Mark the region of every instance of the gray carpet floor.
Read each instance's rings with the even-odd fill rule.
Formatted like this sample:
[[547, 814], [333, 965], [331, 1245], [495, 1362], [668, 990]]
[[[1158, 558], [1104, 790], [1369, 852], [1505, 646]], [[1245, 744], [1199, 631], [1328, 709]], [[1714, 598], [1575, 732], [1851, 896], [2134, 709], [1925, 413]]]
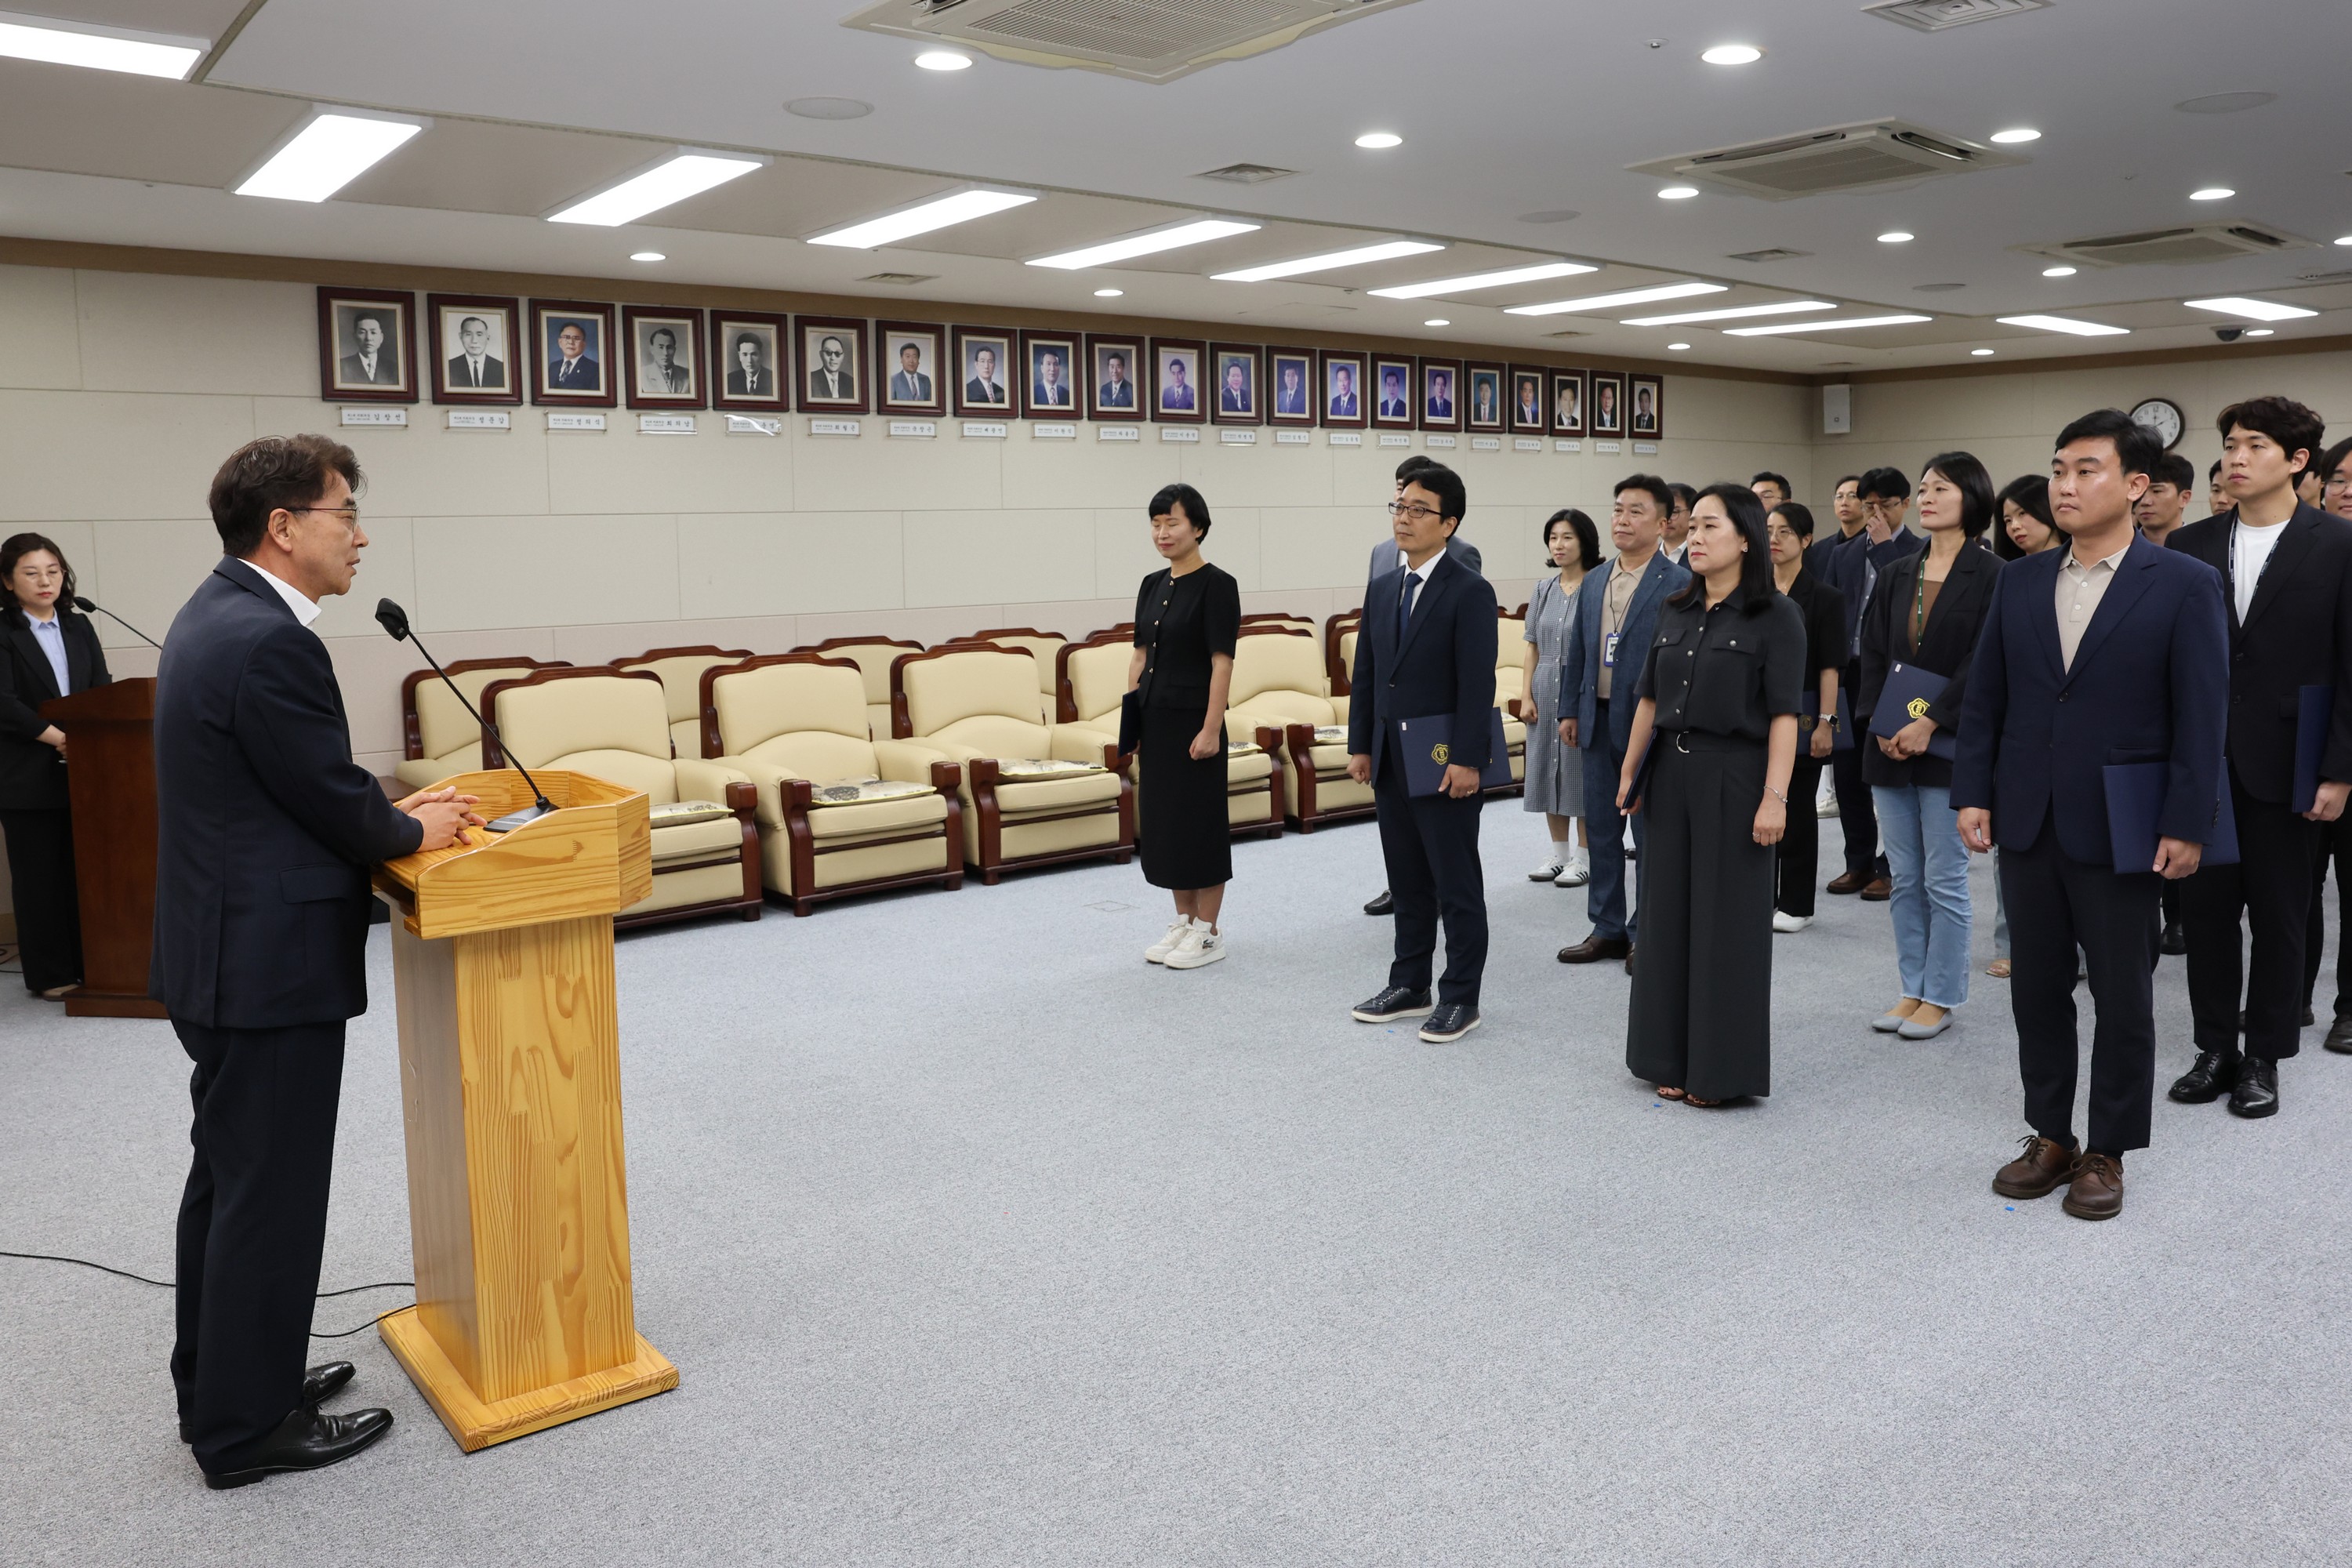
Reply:
[[[2126, 1215], [2099, 1226], [1990, 1194], [1987, 1180], [2021, 1133], [2005, 986], [1979, 973], [1956, 1030], [1917, 1046], [1867, 1032], [1895, 990], [1885, 907], [1827, 898], [1816, 926], [1777, 945], [1774, 1096], [1713, 1113], [1659, 1103], [1622, 1071], [1623, 973], [1556, 965], [1552, 950], [1584, 932], [1583, 895], [1526, 882], [1540, 831], [1509, 802], [1485, 821], [1494, 940], [1482, 1030], [1449, 1048], [1346, 1017], [1382, 980], [1389, 926], [1356, 910], [1381, 879], [1369, 825], [1238, 847], [1227, 963], [1178, 974], [1139, 962], [1167, 915], [1135, 868], [1099, 867], [625, 937], [619, 959], [638, 1324], [683, 1371], [677, 1393], [465, 1457], [370, 1332], [331, 1342], [398, 1425], [377, 1448], [330, 1472], [210, 1494], [172, 1432], [168, 1293], [68, 1267], [0, 1259], [0, 1562], [31, 1563], [2342, 1563], [2352, 1551], [2345, 1164], [2352, 1060], [2307, 1047], [2283, 1073], [2284, 1112], [2264, 1124], [2158, 1101], [2154, 1148], [2130, 1160]], [[68, 1021], [0, 983], [0, 1247], [81, 1254], [164, 1278], [185, 1149], [185, 1064], [163, 1024]], [[377, 1011], [352, 1026], [324, 1287], [408, 1276], [404, 1153], [384, 932], [371, 952]], [[2167, 1077], [2189, 1057], [2179, 961], [2158, 978]], [[320, 1303], [321, 1331], [405, 1301], [391, 1292]], [[1990, 882], [1979, 867], [1979, 964], [1989, 956]]]

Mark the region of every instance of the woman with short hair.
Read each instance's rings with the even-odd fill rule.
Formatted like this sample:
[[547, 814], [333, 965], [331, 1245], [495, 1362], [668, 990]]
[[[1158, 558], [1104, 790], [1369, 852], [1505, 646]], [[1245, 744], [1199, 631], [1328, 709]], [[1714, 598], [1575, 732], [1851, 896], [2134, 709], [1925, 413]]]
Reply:
[[1582, 752], [1563, 743], [1558, 735], [1559, 667], [1567, 640], [1572, 634], [1577, 596], [1585, 575], [1600, 563], [1597, 529], [1588, 515], [1576, 508], [1562, 508], [1544, 522], [1541, 535], [1548, 559], [1556, 571], [1535, 580], [1524, 623], [1524, 691], [1519, 714], [1526, 729], [1524, 811], [1546, 814], [1549, 840], [1549, 855], [1528, 877], [1568, 889], [1586, 884], [1591, 875], [1583, 822]]

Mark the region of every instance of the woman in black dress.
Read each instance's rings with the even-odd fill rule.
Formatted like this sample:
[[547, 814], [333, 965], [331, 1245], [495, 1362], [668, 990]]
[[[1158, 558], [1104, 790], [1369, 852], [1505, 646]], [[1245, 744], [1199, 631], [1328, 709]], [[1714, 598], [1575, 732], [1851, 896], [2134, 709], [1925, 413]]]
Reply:
[[1172, 890], [1177, 919], [1144, 956], [1174, 970], [1199, 967], [1225, 956], [1218, 919], [1231, 865], [1224, 721], [1241, 616], [1237, 582], [1202, 558], [1201, 545], [1212, 525], [1208, 508], [1196, 489], [1181, 483], [1163, 487], [1149, 503], [1153, 545], [1171, 565], [1143, 580], [1139, 595], [1129, 688], [1141, 718], [1139, 753], [1139, 837], [1143, 871], [1149, 883]]
[[[1621, 811], [1639, 806], [1649, 817], [1640, 879], [1641, 939], [1633, 957], [1626, 1064], [1664, 1098], [1703, 1106], [1769, 1093], [1770, 979], [1776, 847], [1785, 833], [1809, 640], [1801, 612], [1774, 587], [1763, 505], [1746, 486], [1721, 483], [1702, 490], [1693, 510], [1686, 561], [1694, 579], [1664, 603], [1639, 680], [1639, 699], [1620, 787]], [[1639, 797], [1634, 789], [1645, 749], [1657, 754]]]
[[0, 543], [0, 834], [5, 834], [26, 985], [37, 994], [55, 999], [82, 980], [79, 909], [67, 785], [67, 735], [38, 712], [43, 702], [111, 681], [94, 626], [73, 608], [75, 577], [55, 542], [37, 533], [19, 533]]

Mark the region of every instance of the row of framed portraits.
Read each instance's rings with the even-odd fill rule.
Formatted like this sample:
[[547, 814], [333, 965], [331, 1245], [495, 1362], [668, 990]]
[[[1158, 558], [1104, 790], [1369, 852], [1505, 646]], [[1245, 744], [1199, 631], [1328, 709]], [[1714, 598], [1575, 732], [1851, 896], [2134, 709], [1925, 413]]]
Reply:
[[1254, 345], [1130, 334], [1022, 329], [436, 293], [423, 298], [426, 355], [419, 361], [415, 294], [323, 288], [319, 290], [321, 399], [416, 403], [426, 390], [436, 404], [535, 405], [677, 409], [1019, 417], [1655, 437], [1664, 434], [1664, 383], [1658, 375], [1342, 350]]

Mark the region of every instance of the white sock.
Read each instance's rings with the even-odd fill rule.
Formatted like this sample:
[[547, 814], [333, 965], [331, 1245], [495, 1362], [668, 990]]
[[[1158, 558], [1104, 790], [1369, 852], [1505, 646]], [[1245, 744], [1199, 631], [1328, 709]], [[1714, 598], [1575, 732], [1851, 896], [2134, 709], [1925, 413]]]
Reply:
[[1570, 840], [1563, 838], [1553, 838], [1551, 842], [1551, 859], [1554, 864], [1566, 865], [1570, 858], [1571, 846]]

